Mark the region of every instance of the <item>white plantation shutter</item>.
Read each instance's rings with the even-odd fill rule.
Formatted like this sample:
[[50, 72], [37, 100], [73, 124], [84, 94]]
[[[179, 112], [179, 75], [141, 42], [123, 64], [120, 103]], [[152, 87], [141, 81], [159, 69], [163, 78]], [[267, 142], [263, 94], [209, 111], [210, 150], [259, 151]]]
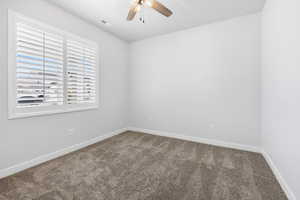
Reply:
[[67, 40], [67, 62], [67, 103], [69, 104], [96, 103], [96, 49], [91, 46], [86, 44], [86, 43], [74, 40]]
[[63, 104], [63, 39], [61, 36], [52, 34], [32, 27], [23, 23], [17, 23], [16, 30], [16, 95], [17, 107], [40, 106], [55, 105], [59, 105]]
[[98, 95], [97, 91], [98, 85], [98, 49], [97, 44], [91, 41], [83, 39], [77, 36], [60, 30], [35, 20], [20, 15], [12, 11], [8, 11], [8, 112], [9, 119], [56, 113], [67, 112], [98, 108]]

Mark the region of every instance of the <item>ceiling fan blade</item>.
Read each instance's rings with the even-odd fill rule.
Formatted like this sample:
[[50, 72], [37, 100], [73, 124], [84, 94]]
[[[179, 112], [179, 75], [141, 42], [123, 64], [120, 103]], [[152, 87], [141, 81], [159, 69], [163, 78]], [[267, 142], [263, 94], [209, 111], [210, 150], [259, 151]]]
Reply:
[[166, 7], [162, 4], [155, 0], [149, 0], [150, 3], [152, 8], [154, 9], [163, 15], [167, 17], [171, 16], [173, 14], [171, 10]]
[[138, 11], [139, 11], [140, 7], [141, 6], [137, 3], [136, 3], [132, 5], [129, 11], [127, 18], [128, 21], [132, 20], [135, 16]]

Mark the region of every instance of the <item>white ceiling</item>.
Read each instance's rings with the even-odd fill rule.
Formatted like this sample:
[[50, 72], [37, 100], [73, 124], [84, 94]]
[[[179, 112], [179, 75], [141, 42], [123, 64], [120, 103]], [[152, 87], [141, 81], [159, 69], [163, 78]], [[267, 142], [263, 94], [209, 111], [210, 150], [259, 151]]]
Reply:
[[[152, 9], [148, 8], [143, 9], [145, 24], [142, 24], [137, 17], [132, 21], [128, 22], [126, 19], [129, 7], [132, 0], [47, 0], [78, 16], [94, 24], [126, 41], [134, 41], [161, 34], [168, 33], [209, 23], [216, 21], [258, 12], [264, 7], [265, 0], [158, 0], [172, 10], [174, 14], [168, 18], [161, 15]], [[101, 20], [106, 20], [111, 24], [107, 26], [101, 23]]]

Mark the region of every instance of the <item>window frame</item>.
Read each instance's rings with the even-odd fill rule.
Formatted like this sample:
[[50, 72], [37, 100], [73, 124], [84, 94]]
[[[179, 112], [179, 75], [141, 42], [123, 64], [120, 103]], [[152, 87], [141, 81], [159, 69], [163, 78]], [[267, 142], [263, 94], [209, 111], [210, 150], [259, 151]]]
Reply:
[[[97, 43], [65, 31], [54, 27], [45, 23], [22, 15], [13, 11], [8, 10], [8, 119], [12, 119], [46, 115], [62, 113], [80, 111], [95, 109], [99, 109], [99, 87], [99, 80], [100, 76], [99, 73], [100, 69], [99, 62], [99, 49]], [[63, 42], [64, 44], [63, 49], [64, 53], [63, 58], [63, 95], [64, 93], [63, 105], [39, 106], [19, 108], [17, 107], [16, 90], [16, 47], [16, 35], [17, 31], [16, 26], [18, 22], [21, 22], [50, 33], [63, 36]], [[96, 76], [95, 85], [95, 103], [87, 103], [71, 104], [67, 104], [67, 94], [66, 87], [67, 83], [66, 46], [66, 42], [68, 39], [78, 41], [85, 44], [95, 48], [96, 52], [95, 65], [95, 78]]]

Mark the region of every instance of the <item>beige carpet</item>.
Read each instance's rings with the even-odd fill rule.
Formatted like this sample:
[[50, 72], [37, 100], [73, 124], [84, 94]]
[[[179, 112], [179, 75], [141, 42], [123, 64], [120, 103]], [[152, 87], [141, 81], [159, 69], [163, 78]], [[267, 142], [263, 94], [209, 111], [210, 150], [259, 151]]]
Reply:
[[163, 137], [131, 132], [127, 132], [73, 153], [30, 169], [10, 177], [0, 180], [0, 200], [29, 200], [33, 199], [46, 200], [287, 200], [284, 194], [263, 157], [259, 154], [218, 147]]

